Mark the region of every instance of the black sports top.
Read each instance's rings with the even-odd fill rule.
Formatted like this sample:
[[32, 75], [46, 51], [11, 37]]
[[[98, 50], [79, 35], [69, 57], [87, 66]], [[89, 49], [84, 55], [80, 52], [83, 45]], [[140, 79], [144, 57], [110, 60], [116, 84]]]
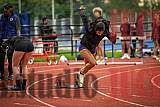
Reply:
[[[82, 19], [83, 24], [86, 30], [86, 32], [82, 38], [80, 44], [81, 42], [81, 45], [85, 46], [87, 49], [91, 51], [92, 50], [96, 48], [99, 43], [105, 36], [109, 39], [110, 39], [109, 25], [109, 21], [107, 21], [101, 17], [98, 18], [93, 22], [89, 25], [87, 16], [85, 15], [81, 12], [80, 15]], [[105, 31], [101, 36], [97, 35], [94, 29], [95, 26], [97, 22], [98, 22], [100, 21], [104, 22], [105, 26]]]

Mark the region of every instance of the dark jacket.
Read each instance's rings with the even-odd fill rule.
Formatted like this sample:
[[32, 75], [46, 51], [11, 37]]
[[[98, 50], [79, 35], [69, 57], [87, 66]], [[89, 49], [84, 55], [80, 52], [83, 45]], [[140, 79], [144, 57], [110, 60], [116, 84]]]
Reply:
[[20, 26], [20, 22], [18, 16], [14, 14], [13, 14], [9, 17], [2, 15], [0, 19], [0, 39], [6, 39], [10, 38], [14, 36], [15, 36], [19, 35], [17, 34]]
[[[83, 24], [86, 30], [86, 32], [82, 38], [80, 43], [84, 46], [89, 50], [90, 50], [90, 51], [95, 49], [98, 45], [99, 43], [105, 36], [109, 38], [107, 39], [110, 39], [109, 24], [109, 22], [102, 18], [102, 17], [96, 20], [90, 24], [87, 22], [89, 22], [87, 16], [85, 15], [81, 12], [80, 15], [82, 19]], [[97, 35], [94, 29], [95, 26], [98, 21], [102, 21], [105, 25], [105, 29], [106, 27], [104, 34], [103, 34], [100, 36]]]

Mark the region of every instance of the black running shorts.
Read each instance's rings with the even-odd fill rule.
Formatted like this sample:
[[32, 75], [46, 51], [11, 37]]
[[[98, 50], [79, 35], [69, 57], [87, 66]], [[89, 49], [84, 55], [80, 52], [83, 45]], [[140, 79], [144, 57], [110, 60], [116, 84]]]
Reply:
[[33, 43], [29, 40], [27, 39], [23, 39], [16, 41], [14, 44], [14, 50], [17, 51], [28, 52], [32, 52], [34, 49]]

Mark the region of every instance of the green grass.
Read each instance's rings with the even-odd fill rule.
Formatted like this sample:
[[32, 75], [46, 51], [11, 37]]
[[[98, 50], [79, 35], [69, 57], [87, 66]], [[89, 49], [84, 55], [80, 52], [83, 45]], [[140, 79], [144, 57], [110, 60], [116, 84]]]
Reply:
[[46, 62], [47, 61], [46, 58], [35, 58], [34, 61], [37, 62]]
[[[58, 58], [57, 59], [61, 58], [59, 57], [63, 55], [69, 60], [75, 60], [75, 58], [76, 54], [74, 53], [73, 52], [73, 56], [72, 56], [70, 51], [66, 50], [59, 50]], [[46, 58], [35, 58], [35, 62], [45, 62], [46, 60]], [[117, 52], [114, 53], [115, 58], [120, 58], [122, 55], [122, 53], [117, 51]], [[108, 51], [107, 53], [106, 51], [106, 54], [108, 58], [112, 58], [112, 53]], [[81, 54], [79, 52], [78, 51], [77, 55]]]
[[[120, 58], [122, 55], [122, 53], [117, 51], [118, 52], [114, 52], [114, 57], [116, 58]], [[112, 52], [106, 52], [106, 54], [108, 58], [112, 58]]]

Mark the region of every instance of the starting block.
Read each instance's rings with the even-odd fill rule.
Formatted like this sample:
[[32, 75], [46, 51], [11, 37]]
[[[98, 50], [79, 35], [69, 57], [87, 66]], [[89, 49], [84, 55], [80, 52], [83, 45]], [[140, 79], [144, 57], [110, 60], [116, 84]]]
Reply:
[[68, 83], [67, 83], [64, 81], [58, 81], [54, 84], [54, 88], [57, 89], [65, 88], [70, 89], [74, 89], [83, 88], [85, 87], [79, 87], [78, 83], [77, 82], [77, 81], [72, 84]]

